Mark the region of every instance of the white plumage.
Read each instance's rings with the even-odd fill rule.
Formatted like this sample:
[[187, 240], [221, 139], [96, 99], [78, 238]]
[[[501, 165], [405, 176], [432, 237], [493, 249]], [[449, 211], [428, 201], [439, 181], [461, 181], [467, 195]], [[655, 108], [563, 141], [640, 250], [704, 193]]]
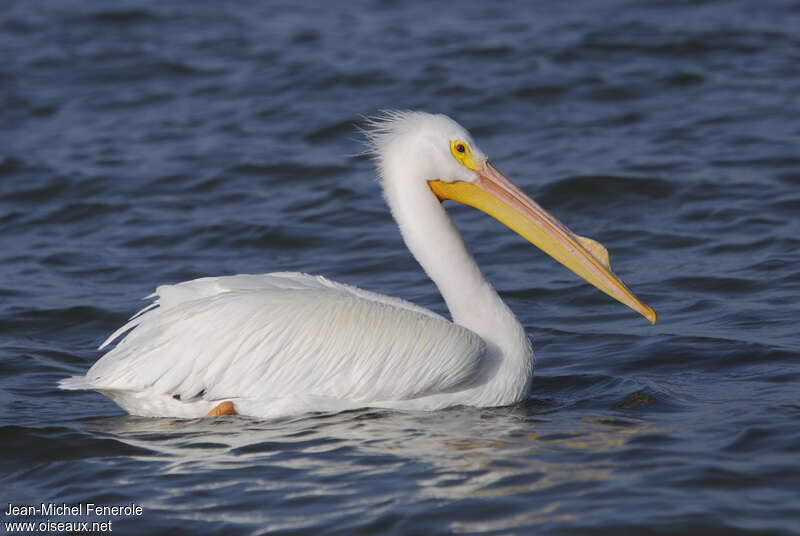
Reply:
[[[148, 307], [109, 338], [101, 349], [128, 330], [133, 330], [83, 376], [63, 381], [62, 388], [96, 388], [111, 397], [124, 409], [134, 414], [203, 416], [220, 400], [236, 400], [240, 413], [245, 404], [260, 406], [281, 399], [302, 405], [310, 398], [327, 398], [360, 403], [417, 398], [461, 388], [475, 379], [485, 348], [483, 341], [470, 331], [414, 304], [329, 281], [322, 277], [296, 273], [277, 273], [200, 279], [158, 288], [155, 307]], [[142, 409], [140, 393], [148, 393], [151, 407]], [[422, 362], [414, 356], [439, 356]], [[269, 414], [269, 407], [259, 407]]]
[[[512, 404], [526, 396], [533, 374], [533, 352], [524, 330], [480, 272], [439, 200], [448, 197], [492, 211], [468, 199], [437, 191], [437, 187], [467, 188], [493, 178], [495, 171], [464, 128], [445, 116], [411, 112], [395, 112], [373, 121], [368, 135], [377, 159], [385, 197], [400, 228], [406, 244], [441, 291], [454, 322], [414, 304], [306, 274], [282, 273], [205, 278], [157, 288], [153, 302], [105, 341], [101, 348], [122, 339], [83, 375], [60, 381], [63, 389], [95, 389], [107, 395], [129, 413], [148, 416], [200, 417], [224, 401], [232, 401], [237, 413], [263, 418], [309, 411], [333, 411], [368, 406], [404, 409], [433, 409], [460, 404], [482, 406]], [[514, 190], [505, 203], [513, 206], [522, 193]], [[494, 215], [525, 236], [532, 238], [498, 215]], [[511, 206], [522, 213], [535, 209]], [[597, 256], [585, 249], [579, 255]]]

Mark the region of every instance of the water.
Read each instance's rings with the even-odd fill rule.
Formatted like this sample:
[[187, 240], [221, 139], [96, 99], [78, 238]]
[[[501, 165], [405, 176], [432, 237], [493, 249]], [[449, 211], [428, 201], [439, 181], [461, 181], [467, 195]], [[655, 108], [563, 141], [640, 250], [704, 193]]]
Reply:
[[[0, 396], [2, 507], [43, 503], [141, 505], [142, 515], [110, 516], [116, 533], [225, 534], [297, 533], [800, 534], [798, 303], [800, 293], [800, 6], [795, 2], [516, 2], [493, 6], [474, 0], [430, 6], [367, 0], [302, 6], [297, 3], [137, 2], [23, 2], [5, 2], [0, 19]], [[574, 230], [607, 245], [616, 271], [661, 315], [655, 326], [588, 286], [486, 215], [457, 205], [450, 209], [482, 267], [531, 334], [537, 354], [536, 378], [528, 401], [513, 407], [414, 414], [368, 410], [263, 422], [241, 418], [187, 421], [130, 418], [100, 394], [58, 391], [59, 378], [84, 372], [99, 355], [94, 348], [137, 309], [155, 286], [208, 275], [302, 270], [405, 298], [445, 314], [438, 294], [405, 249], [382, 201], [354, 124], [385, 107], [445, 112], [466, 126], [501, 170]], [[55, 521], [91, 521], [85, 516], [50, 516]]]

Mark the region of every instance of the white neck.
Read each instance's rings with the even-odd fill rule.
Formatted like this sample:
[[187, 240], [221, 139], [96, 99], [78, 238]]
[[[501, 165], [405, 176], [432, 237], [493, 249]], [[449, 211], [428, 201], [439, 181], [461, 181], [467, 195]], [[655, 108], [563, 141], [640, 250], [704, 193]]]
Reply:
[[[489, 282], [485, 279], [449, 216], [424, 180], [417, 181], [404, 177], [392, 177], [384, 175], [384, 193], [393, 215], [399, 226], [406, 245], [438, 288], [446, 303], [454, 322], [471, 330], [483, 338], [487, 345], [489, 353], [482, 383], [467, 392], [469, 399], [463, 403], [478, 405], [505, 405], [521, 401], [528, 392], [533, 374], [533, 356], [530, 343], [522, 327]], [[398, 166], [387, 166], [383, 169], [396, 169]]]

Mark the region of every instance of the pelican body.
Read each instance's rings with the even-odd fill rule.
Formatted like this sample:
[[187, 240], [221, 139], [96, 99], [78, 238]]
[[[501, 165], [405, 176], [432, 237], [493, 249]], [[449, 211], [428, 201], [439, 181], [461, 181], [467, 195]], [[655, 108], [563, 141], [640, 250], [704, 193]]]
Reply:
[[431, 410], [457, 405], [484, 407], [510, 405], [526, 398], [533, 376], [533, 350], [524, 329], [481, 272], [441, 203], [448, 199], [470, 205], [492, 215], [596, 287], [655, 322], [655, 311], [637, 299], [611, 269], [605, 248], [593, 240], [573, 234], [495, 169], [464, 128], [447, 116], [416, 112], [391, 112], [368, 122], [367, 138], [376, 160], [383, 194], [409, 250], [438, 287], [453, 321], [409, 302], [303, 273], [277, 273], [204, 278], [157, 288], [153, 302], [102, 343], [101, 350], [118, 341], [85, 375], [61, 380], [63, 389], [93, 389], [105, 394], [130, 414], [189, 418], [234, 413], [264, 418], [318, 411], [337, 411], [362, 407]]

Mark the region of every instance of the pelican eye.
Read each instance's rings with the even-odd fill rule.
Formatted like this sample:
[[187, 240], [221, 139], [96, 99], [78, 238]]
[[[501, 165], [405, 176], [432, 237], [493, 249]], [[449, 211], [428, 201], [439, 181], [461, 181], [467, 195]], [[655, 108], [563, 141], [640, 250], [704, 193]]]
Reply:
[[468, 143], [462, 140], [451, 140], [451, 153], [456, 160], [469, 169], [476, 171], [479, 169], [473, 157], [471, 149]]

